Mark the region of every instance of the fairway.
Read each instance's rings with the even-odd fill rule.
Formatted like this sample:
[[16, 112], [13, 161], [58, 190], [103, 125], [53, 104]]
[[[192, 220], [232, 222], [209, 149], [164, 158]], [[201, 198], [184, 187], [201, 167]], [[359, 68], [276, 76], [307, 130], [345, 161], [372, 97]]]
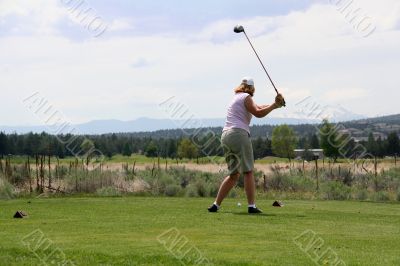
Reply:
[[[400, 265], [400, 205], [362, 202], [320, 201], [287, 201], [283, 208], [273, 208], [270, 201], [260, 201], [258, 205], [265, 211], [263, 215], [248, 215], [243, 199], [227, 199], [219, 213], [207, 213], [206, 208], [212, 199], [196, 198], [160, 198], [126, 197], [106, 198], [85, 197], [79, 198], [21, 199], [0, 202], [0, 265], [38, 265], [41, 258], [49, 264], [45, 257], [55, 248], [76, 265], [178, 265], [191, 259], [182, 255], [188, 249], [188, 256], [201, 254], [205, 262], [209, 261], [215, 265], [313, 265], [312, 252], [319, 254], [331, 248], [346, 265]], [[315, 233], [313, 239], [322, 243], [318, 249], [312, 248], [306, 253], [298, 246], [310, 241], [310, 232]], [[175, 237], [188, 241], [181, 250], [170, 246]], [[12, 219], [15, 210], [23, 210], [29, 213], [29, 218], [19, 219]], [[52, 246], [46, 250], [38, 244], [37, 235], [50, 242]], [[305, 237], [294, 239], [305, 232]], [[240, 208], [236, 205], [239, 201], [243, 204]]]

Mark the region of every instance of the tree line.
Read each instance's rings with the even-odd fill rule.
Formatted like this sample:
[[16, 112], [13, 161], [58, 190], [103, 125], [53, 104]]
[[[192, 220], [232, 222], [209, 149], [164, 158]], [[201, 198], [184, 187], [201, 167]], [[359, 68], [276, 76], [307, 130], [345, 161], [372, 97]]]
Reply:
[[[93, 135], [78, 136], [74, 135], [62, 135], [56, 136], [45, 133], [11, 134], [5, 134], [0, 131], [0, 155], [24, 155], [33, 156], [37, 154], [56, 156], [60, 158], [83, 154], [92, 148], [99, 150], [103, 154], [108, 157], [119, 154], [126, 156], [133, 154], [143, 154], [149, 157], [178, 158], [193, 158], [205, 156], [223, 156], [223, 150], [219, 141], [220, 135], [211, 134], [197, 138], [190, 136], [175, 138], [134, 137], [129, 134], [115, 134]], [[275, 155], [272, 151], [272, 142], [271, 138], [265, 137], [258, 137], [252, 139], [254, 154], [255, 158], [261, 158], [267, 156]], [[302, 140], [300, 145], [306, 141]]]
[[[206, 156], [223, 156], [223, 151], [219, 140], [220, 136], [211, 129], [197, 134], [195, 130], [178, 137], [152, 137], [142, 133], [139, 137], [138, 133], [123, 133], [96, 135], [52, 135], [45, 133], [11, 134], [0, 133], [0, 155], [26, 155], [33, 156], [37, 154], [56, 156], [62, 158], [81, 154], [91, 149], [96, 149], [109, 158], [118, 153], [128, 157], [132, 154], [143, 154], [149, 157], [178, 158], [192, 158]], [[370, 133], [368, 140], [356, 143], [352, 138], [334, 131], [334, 125], [325, 120], [320, 126], [311, 131], [308, 126], [303, 126], [307, 134], [300, 135], [290, 126], [285, 125], [272, 127], [271, 135], [252, 137], [254, 156], [257, 159], [269, 156], [275, 156], [293, 158], [295, 148], [308, 150], [322, 148], [326, 156], [334, 158], [345, 157], [351, 157], [353, 153], [361, 152], [361, 147], [365, 147], [365, 151], [377, 157], [392, 156], [400, 153], [400, 142], [397, 132], [390, 133], [386, 139], [376, 138]], [[261, 126], [252, 126], [255, 132], [260, 131]]]

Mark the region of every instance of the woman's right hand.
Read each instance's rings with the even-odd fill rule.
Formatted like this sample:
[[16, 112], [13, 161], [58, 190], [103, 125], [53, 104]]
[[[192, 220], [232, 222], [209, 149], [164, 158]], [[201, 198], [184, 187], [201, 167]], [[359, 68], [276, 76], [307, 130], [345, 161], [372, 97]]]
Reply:
[[283, 94], [278, 93], [276, 97], [275, 98], [275, 105], [279, 108], [283, 106], [285, 106], [285, 101], [283, 96], [281, 95]]

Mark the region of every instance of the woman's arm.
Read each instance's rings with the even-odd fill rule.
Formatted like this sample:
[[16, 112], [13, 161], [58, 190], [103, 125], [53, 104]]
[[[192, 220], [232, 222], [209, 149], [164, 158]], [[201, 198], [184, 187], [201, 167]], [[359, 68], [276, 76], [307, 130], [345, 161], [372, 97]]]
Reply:
[[273, 104], [269, 105], [263, 105], [259, 106], [256, 104], [255, 103], [250, 95], [245, 99], [245, 106], [248, 111], [256, 117], [259, 118], [265, 117], [267, 115], [273, 110], [279, 108], [279, 105], [274, 102]]

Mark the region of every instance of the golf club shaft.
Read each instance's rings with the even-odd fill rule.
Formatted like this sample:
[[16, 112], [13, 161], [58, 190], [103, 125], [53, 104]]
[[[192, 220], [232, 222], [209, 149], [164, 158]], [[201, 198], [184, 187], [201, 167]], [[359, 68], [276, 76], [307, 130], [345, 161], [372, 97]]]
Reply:
[[244, 30], [243, 31], [243, 32], [245, 35], [254, 52], [262, 66], [265, 72], [274, 88], [277, 94], [279, 94], [279, 93], [273, 81], [267, 71], [264, 65], [255, 49], [249, 38]]

